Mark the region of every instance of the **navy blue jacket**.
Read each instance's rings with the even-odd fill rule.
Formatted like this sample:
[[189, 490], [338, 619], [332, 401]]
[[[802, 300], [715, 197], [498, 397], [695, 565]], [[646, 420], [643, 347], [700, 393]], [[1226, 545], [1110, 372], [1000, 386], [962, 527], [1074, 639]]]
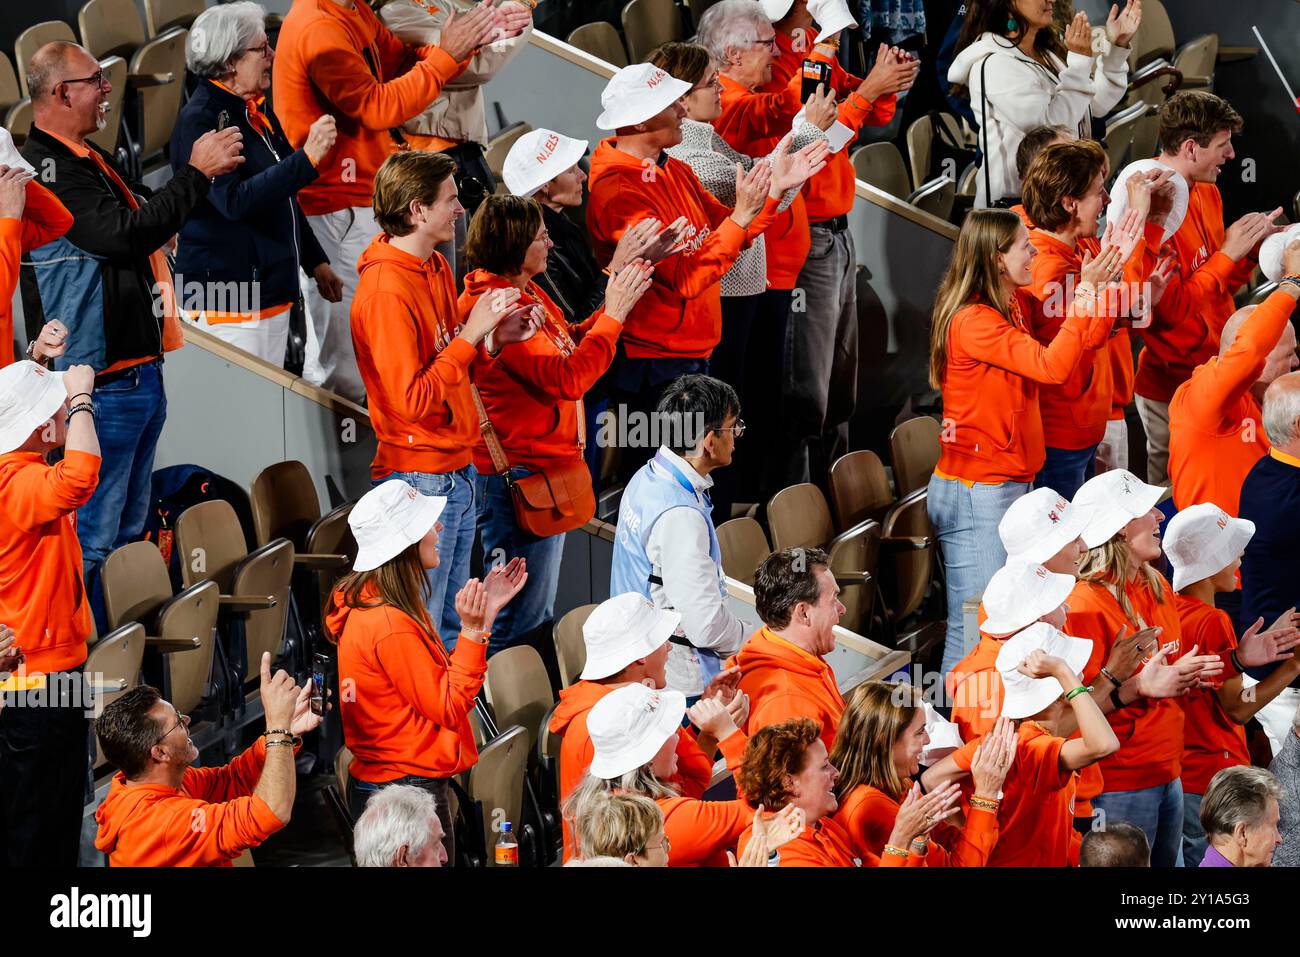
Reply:
[[[1241, 621], [1248, 624], [1263, 616], [1267, 628], [1283, 612], [1293, 606], [1300, 607], [1300, 549], [1295, 545], [1300, 538], [1300, 469], [1267, 454], [1255, 464], [1244, 481], [1240, 496], [1239, 517], [1255, 522], [1256, 530], [1242, 557], [1241, 577], [1242, 581]], [[1252, 676], [1261, 679], [1278, 666], [1273, 664], [1248, 670]]]
[[[215, 178], [206, 198], [198, 204], [180, 231], [175, 267], [178, 298], [182, 307], [192, 311], [201, 305], [222, 311], [246, 311], [254, 288], [259, 309], [296, 301], [300, 294], [298, 265], [310, 275], [316, 266], [328, 260], [295, 199], [296, 192], [316, 178], [317, 172], [303, 150], [292, 150], [275, 115], [267, 113], [273, 128], [270, 137], [263, 137], [250, 124], [244, 99], [205, 80], [200, 82], [177, 119], [170, 146], [170, 160], [175, 170], [186, 166], [194, 140], [217, 127], [221, 112], [229, 113], [229, 125], [237, 125], [242, 134], [244, 163], [231, 173]], [[230, 282], [241, 283], [241, 307], [232, 306], [221, 287]], [[208, 299], [218, 297], [226, 301], [195, 302], [195, 296], [203, 289]]]

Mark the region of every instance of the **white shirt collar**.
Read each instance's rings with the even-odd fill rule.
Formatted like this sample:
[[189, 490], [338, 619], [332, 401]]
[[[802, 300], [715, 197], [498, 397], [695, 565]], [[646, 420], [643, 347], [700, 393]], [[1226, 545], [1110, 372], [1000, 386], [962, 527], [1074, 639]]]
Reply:
[[709, 476], [701, 476], [686, 459], [662, 445], [658, 448], [658, 454], [678, 468], [697, 491], [705, 491], [714, 485], [713, 479]]

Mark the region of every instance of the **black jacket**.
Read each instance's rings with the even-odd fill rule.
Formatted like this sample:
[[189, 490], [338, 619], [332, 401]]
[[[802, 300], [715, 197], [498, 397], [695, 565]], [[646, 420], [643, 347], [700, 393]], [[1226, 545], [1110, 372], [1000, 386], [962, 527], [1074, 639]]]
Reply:
[[[267, 113], [273, 131], [265, 138], [252, 127], [244, 99], [205, 80], [200, 82], [178, 118], [170, 144], [170, 160], [175, 169], [185, 168], [195, 139], [216, 128], [222, 112], [242, 131], [244, 163], [228, 174], [216, 177], [206, 198], [200, 202], [181, 230], [176, 262], [178, 288], [183, 290], [210, 289], [226, 283], [256, 284], [259, 309], [295, 301], [299, 298], [299, 264], [310, 275], [317, 265], [329, 261], [298, 206], [295, 194], [319, 175], [303, 150], [292, 150], [275, 115]], [[231, 311], [216, 303], [207, 302], [206, 307]]]
[[[162, 352], [162, 311], [149, 256], [176, 235], [192, 210], [208, 194], [209, 180], [191, 166], [185, 166], [157, 193], [128, 178], [107, 153], [91, 145], [139, 199], [139, 208], [131, 209], [126, 199], [93, 159], [77, 157], [65, 144], [33, 125], [21, 153], [75, 218], [67, 235], [28, 254], [45, 317], [62, 321], [69, 329], [67, 353], [55, 364], [60, 369], [76, 363], [90, 364], [99, 372], [116, 361], [157, 355]], [[37, 315], [29, 316], [28, 329], [42, 318]]]
[[584, 228], [576, 223], [566, 214], [543, 206], [544, 223], [553, 244], [548, 256], [546, 272], [536, 280], [563, 311], [568, 322], [581, 323], [604, 304], [606, 278], [597, 264]]

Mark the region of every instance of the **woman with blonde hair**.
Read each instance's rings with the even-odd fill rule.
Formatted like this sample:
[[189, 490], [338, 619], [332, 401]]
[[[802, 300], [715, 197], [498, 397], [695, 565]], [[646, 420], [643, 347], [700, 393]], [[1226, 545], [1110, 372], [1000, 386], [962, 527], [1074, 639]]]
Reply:
[[[1089, 801], [1108, 820], [1124, 820], [1143, 828], [1152, 847], [1152, 867], [1182, 866], [1183, 800], [1179, 769], [1184, 745], [1182, 709], [1171, 699], [1217, 679], [1225, 667], [1217, 655], [1198, 655], [1196, 645], [1180, 653], [1182, 634], [1178, 610], [1169, 581], [1152, 565], [1161, 555], [1160, 526], [1163, 516], [1156, 506], [1166, 489], [1143, 482], [1127, 470], [1112, 470], [1084, 483], [1073, 503], [1087, 509], [1091, 517], [1082, 534], [1087, 551], [1079, 566], [1079, 580], [1068, 599], [1067, 632], [1093, 639], [1092, 653], [1082, 673], [1090, 683], [1100, 675], [1115, 684], [1107, 717], [1120, 742], [1120, 749], [1100, 763], [1101, 786], [1080, 789], [1078, 800]], [[1169, 687], [1152, 690], [1161, 696], [1143, 696], [1135, 683], [1119, 683], [1101, 667], [1116, 641], [1126, 633], [1151, 627], [1159, 627], [1161, 648], [1149, 648], [1139, 673], [1171, 662]]]
[[1010, 504], [1028, 491], [1046, 456], [1038, 404], [1039, 383], [1064, 383], [1085, 354], [1105, 346], [1114, 318], [1097, 306], [1124, 258], [1119, 246], [1105, 246], [1097, 256], [1084, 261], [1063, 324], [1051, 342], [1043, 345], [1032, 334], [1036, 316], [1045, 306], [1023, 288], [1030, 283], [1033, 252], [1028, 231], [1017, 214], [1003, 210], [976, 210], [966, 217], [938, 292], [932, 318], [930, 373], [932, 385], [942, 391], [944, 415], [940, 457], [928, 487], [927, 508], [942, 548], [947, 579], [948, 623], [942, 670], [946, 675], [971, 649], [964, 636], [962, 603], [980, 593], [1007, 558], [996, 528]]
[[[834, 817], [859, 847], [878, 855], [898, 838], [899, 823], [907, 832], [912, 814], [932, 814], [941, 790], [922, 797], [915, 783], [920, 771], [920, 758], [930, 739], [926, 731], [926, 712], [920, 690], [909, 684], [871, 681], [860, 684], [850, 695], [838, 729], [830, 760], [840, 773], [835, 789], [840, 806]], [[975, 752], [971, 767], [974, 788], [967, 820], [961, 830], [943, 825], [936, 841], [923, 833], [913, 841], [908, 851], [926, 859], [927, 866], [984, 867], [998, 836], [998, 809], [1002, 786], [1015, 752], [1015, 735], [1011, 722], [1001, 721]]]

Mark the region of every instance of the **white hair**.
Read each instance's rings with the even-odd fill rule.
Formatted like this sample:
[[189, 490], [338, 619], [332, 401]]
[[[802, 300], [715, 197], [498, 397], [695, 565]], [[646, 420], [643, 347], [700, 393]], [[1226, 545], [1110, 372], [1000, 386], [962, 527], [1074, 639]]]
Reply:
[[205, 78], [216, 78], [229, 71], [230, 61], [247, 51], [254, 38], [265, 29], [265, 8], [256, 3], [244, 0], [210, 7], [200, 13], [192, 25], [187, 43], [186, 60], [188, 70], [197, 76]]
[[590, 858], [584, 858], [574, 859], [565, 864], [564, 867], [577, 867], [581, 868], [600, 867], [628, 867], [632, 866], [625, 861], [619, 858], [607, 856], [595, 856]]
[[1270, 384], [1264, 396], [1262, 422], [1264, 430], [1273, 446], [1281, 446], [1293, 443], [1300, 437], [1297, 433], [1296, 422], [1300, 415], [1300, 373], [1291, 373], [1279, 377]]
[[353, 836], [355, 858], [359, 867], [392, 867], [402, 845], [408, 848], [408, 858], [418, 857], [430, 840], [433, 822], [437, 819], [437, 806], [434, 796], [426, 790], [410, 785], [388, 785], [370, 797], [361, 816], [356, 823]]
[[758, 0], [722, 0], [709, 8], [703, 15], [698, 26], [696, 41], [707, 49], [713, 59], [725, 69], [728, 49], [744, 46], [762, 37], [770, 26], [770, 22]]

